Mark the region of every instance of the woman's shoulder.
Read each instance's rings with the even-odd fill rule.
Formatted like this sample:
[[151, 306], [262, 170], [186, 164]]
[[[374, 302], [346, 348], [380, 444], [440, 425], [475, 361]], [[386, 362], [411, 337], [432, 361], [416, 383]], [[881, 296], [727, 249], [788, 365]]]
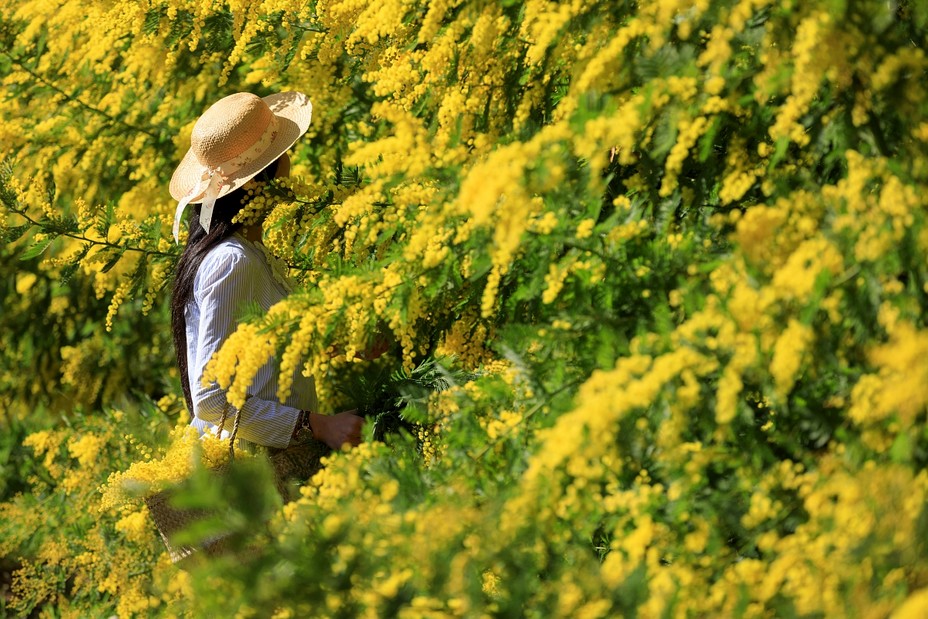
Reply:
[[237, 236], [233, 235], [219, 243], [206, 254], [198, 268], [195, 285], [205, 279], [211, 280], [234, 274], [243, 274], [253, 271], [256, 267], [252, 254]]

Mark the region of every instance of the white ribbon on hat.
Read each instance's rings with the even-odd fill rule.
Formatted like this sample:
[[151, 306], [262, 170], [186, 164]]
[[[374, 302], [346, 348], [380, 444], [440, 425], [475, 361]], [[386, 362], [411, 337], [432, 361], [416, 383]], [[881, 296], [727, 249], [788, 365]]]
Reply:
[[258, 141], [252, 146], [234, 158], [213, 167], [206, 167], [197, 183], [178, 203], [175, 213], [172, 232], [175, 243], [179, 243], [179, 235], [180, 223], [185, 209], [189, 203], [204, 192], [199, 220], [200, 224], [208, 235], [210, 230], [212, 214], [214, 209], [215, 203], [227, 181], [234, 173], [253, 162], [266, 151], [276, 138], [278, 124], [276, 116], [272, 115], [267, 128]]
[[201, 178], [186, 196], [180, 200], [176, 209], [172, 230], [175, 243], [179, 243], [179, 229], [184, 210], [195, 197], [201, 194], [206, 186], [206, 194], [203, 199], [199, 221], [204, 230], [209, 233], [213, 208], [223, 185], [225, 178], [220, 168], [207, 168], [203, 173]]

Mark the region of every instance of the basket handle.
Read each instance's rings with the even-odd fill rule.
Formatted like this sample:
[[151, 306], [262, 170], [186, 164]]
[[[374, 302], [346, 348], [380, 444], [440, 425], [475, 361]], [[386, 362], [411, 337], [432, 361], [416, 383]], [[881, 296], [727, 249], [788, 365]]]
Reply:
[[[230, 435], [229, 449], [230, 463], [234, 458], [234, 450], [235, 442], [241, 419], [241, 410], [236, 408], [233, 425], [233, 428]], [[230, 406], [228, 402], [226, 402], [223, 408], [217, 429], [217, 437], [221, 436]]]

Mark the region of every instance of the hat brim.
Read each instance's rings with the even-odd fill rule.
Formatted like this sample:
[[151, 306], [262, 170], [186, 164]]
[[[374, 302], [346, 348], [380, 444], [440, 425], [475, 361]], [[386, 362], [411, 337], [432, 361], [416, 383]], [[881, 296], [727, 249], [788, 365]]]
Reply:
[[[271, 94], [263, 99], [277, 119], [278, 123], [277, 134], [265, 151], [252, 162], [235, 172], [222, 186], [218, 198], [241, 187], [286, 152], [307, 130], [311, 122], [312, 106], [308, 95], [295, 91]], [[171, 196], [178, 201], [183, 200], [201, 181], [206, 168], [198, 161], [192, 149], [188, 150], [172, 177], [169, 188]], [[190, 205], [203, 202], [205, 190], [189, 201]]]

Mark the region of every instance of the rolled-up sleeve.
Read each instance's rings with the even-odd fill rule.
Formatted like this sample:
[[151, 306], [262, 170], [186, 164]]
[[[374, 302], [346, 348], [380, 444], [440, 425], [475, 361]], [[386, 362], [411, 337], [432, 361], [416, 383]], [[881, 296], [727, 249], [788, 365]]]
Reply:
[[[225, 392], [214, 382], [205, 386], [201, 384], [204, 370], [210, 359], [236, 329], [237, 319], [248, 305], [256, 301], [256, 287], [261, 286], [263, 274], [246, 256], [232, 253], [224, 253], [216, 256], [209, 255], [200, 266], [194, 285], [194, 297], [199, 309], [195, 364], [191, 382], [194, 416], [210, 424], [218, 425], [227, 402]], [[299, 409], [270, 399], [264, 399], [250, 395], [242, 409], [237, 437], [257, 444], [280, 448], [288, 446], [299, 415]], [[277, 365], [271, 356], [254, 378], [247, 393], [277, 393]], [[230, 411], [224, 425], [227, 430], [232, 428], [234, 413]]]

